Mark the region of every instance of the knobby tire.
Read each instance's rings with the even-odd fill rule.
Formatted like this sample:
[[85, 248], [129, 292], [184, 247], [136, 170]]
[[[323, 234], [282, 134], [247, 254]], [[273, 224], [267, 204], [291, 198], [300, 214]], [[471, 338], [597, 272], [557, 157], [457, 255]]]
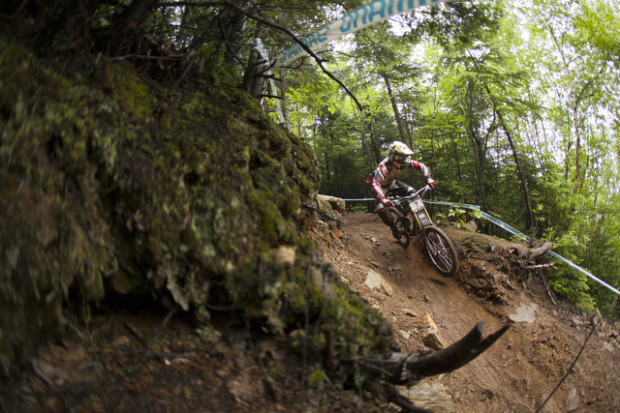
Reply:
[[456, 250], [451, 241], [443, 231], [434, 226], [430, 226], [424, 229], [424, 239], [426, 254], [433, 265], [441, 275], [448, 277], [454, 276], [458, 270], [458, 255]]

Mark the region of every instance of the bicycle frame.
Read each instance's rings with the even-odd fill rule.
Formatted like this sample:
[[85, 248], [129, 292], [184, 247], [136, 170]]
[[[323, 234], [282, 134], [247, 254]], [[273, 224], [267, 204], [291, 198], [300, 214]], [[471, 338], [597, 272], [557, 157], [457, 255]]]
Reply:
[[427, 227], [433, 225], [432, 220], [422, 200], [421, 195], [422, 195], [431, 188], [428, 184], [414, 193], [400, 198], [394, 201], [397, 207], [405, 217], [413, 216], [413, 223], [414, 227], [413, 229], [415, 232], [422, 231]]
[[455, 275], [458, 270], [458, 254], [454, 246], [448, 236], [440, 229], [435, 226], [422, 200], [421, 195], [432, 188], [427, 185], [412, 194], [394, 200], [395, 213], [399, 215], [395, 223], [397, 229], [400, 234], [398, 241], [403, 247], [408, 247], [412, 236], [418, 233], [421, 234], [425, 248], [425, 252], [431, 263], [437, 270], [440, 274], [450, 277]]

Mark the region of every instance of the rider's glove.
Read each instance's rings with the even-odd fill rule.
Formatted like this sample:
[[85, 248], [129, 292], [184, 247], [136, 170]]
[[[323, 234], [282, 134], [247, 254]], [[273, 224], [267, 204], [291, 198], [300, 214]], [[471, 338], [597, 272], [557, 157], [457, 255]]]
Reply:
[[386, 198], [381, 198], [380, 201], [384, 207], [391, 207], [393, 205], [391, 201], [392, 200], [390, 200]]
[[433, 178], [428, 178], [427, 180], [427, 184], [433, 188], [434, 190], [435, 186], [435, 180], [431, 179]]

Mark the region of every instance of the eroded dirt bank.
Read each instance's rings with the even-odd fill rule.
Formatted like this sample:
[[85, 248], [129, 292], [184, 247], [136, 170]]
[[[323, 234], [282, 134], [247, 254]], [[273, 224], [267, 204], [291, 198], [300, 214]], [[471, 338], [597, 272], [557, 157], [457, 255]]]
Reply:
[[[465, 334], [479, 321], [485, 321], [485, 331], [493, 331], [507, 323], [513, 324], [509, 331], [493, 346], [474, 361], [453, 373], [427, 379], [428, 384], [444, 388], [449, 397], [448, 402], [434, 411], [477, 412], [532, 412], [538, 409], [567, 372], [583, 345], [592, 323], [566, 304], [553, 305], [539, 275], [524, 268], [527, 263], [518, 257], [518, 245], [465, 231], [446, 228], [458, 249], [461, 260], [461, 270], [454, 279], [442, 277], [424, 260], [421, 241], [415, 241], [405, 250], [392, 239], [390, 231], [374, 214], [353, 213], [342, 216], [343, 226], [327, 236], [318, 237], [324, 246], [327, 258], [336, 265], [344, 281], [391, 320], [399, 343], [403, 350], [418, 351], [424, 348], [423, 337], [429, 330], [429, 319], [436, 324], [436, 337], [448, 345]], [[620, 388], [618, 324], [608, 323], [600, 324], [587, 343], [573, 370], [541, 411], [546, 412], [615, 412], [620, 410], [620, 394], [614, 390]], [[384, 285], [377, 284], [376, 273], [385, 281]], [[415, 403], [415, 392], [411, 396]]]

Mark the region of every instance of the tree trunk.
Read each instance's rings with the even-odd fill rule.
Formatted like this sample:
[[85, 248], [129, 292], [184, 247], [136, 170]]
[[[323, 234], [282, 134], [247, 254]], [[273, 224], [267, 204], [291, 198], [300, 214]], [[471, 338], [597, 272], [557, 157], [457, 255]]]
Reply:
[[518, 177], [521, 185], [527, 213], [527, 227], [528, 231], [533, 237], [537, 237], [537, 231], [534, 213], [532, 207], [528, 181], [527, 177], [523, 169], [515, 146], [513, 141], [511, 132], [506, 123], [500, 110], [499, 111], [488, 87], [485, 88], [491, 99], [500, 124], [506, 136], [510, 146], [515, 164]]
[[281, 68], [280, 73], [280, 85], [281, 105], [283, 116], [282, 120], [286, 129], [290, 131], [292, 126], [290, 119], [290, 114], [288, 106], [288, 99], [286, 91], [287, 89], [287, 84], [285, 81], [284, 71]]
[[474, 144], [474, 149], [476, 154], [477, 160], [476, 171], [477, 179], [476, 192], [477, 200], [477, 204], [482, 207], [486, 198], [486, 192], [484, 186], [484, 176], [485, 170], [484, 166], [486, 154], [486, 150], [485, 145], [475, 131], [470, 128], [469, 133], [470, 138]]
[[399, 110], [398, 108], [396, 99], [393, 94], [390, 81], [387, 76], [383, 75], [382, 77], [386, 85], [387, 90], [389, 98], [394, 114], [395, 119], [398, 127], [400, 139], [401, 141], [406, 143], [409, 147], [413, 147], [413, 142], [409, 138], [406, 133], [406, 129]]
[[224, 60], [227, 65], [232, 65], [239, 58], [238, 53], [243, 42], [242, 37], [243, 30], [247, 18], [245, 13], [250, 7], [249, 1], [244, 1], [234, 9], [227, 9], [222, 15], [220, 22], [220, 28], [223, 39], [226, 44], [226, 50]]
[[[244, 73], [242, 84], [242, 88], [248, 92], [254, 98], [259, 99], [263, 91], [265, 78], [261, 72], [264, 62], [262, 58], [256, 50], [252, 48], [248, 61], [246, 69]], [[258, 22], [255, 34], [255, 38], [260, 38], [263, 32], [263, 25]]]
[[327, 183], [330, 183], [331, 181], [331, 176], [332, 174], [330, 170], [330, 162], [328, 156], [327, 151], [324, 152], [325, 170], [325, 177], [324, 177]]
[[365, 124], [368, 128], [370, 137], [370, 148], [374, 156], [375, 160], [375, 165], [382, 161], [383, 158], [381, 154], [381, 149], [380, 142], [377, 135], [374, 132], [374, 117], [365, 112], [363, 115], [365, 118]]
[[372, 145], [368, 141], [366, 131], [366, 122], [362, 122], [361, 129], [361, 139], [363, 151], [365, 154], [369, 169], [373, 169], [378, 162], [376, 162], [374, 154], [372, 150]]
[[[457, 142], [451, 134], [451, 140], [453, 144], [454, 152], [454, 157], [456, 165], [458, 182], [462, 188], [463, 181], [462, 172], [461, 173], [459, 154], [458, 148], [458, 144]], [[458, 195], [462, 196], [462, 192]]]

